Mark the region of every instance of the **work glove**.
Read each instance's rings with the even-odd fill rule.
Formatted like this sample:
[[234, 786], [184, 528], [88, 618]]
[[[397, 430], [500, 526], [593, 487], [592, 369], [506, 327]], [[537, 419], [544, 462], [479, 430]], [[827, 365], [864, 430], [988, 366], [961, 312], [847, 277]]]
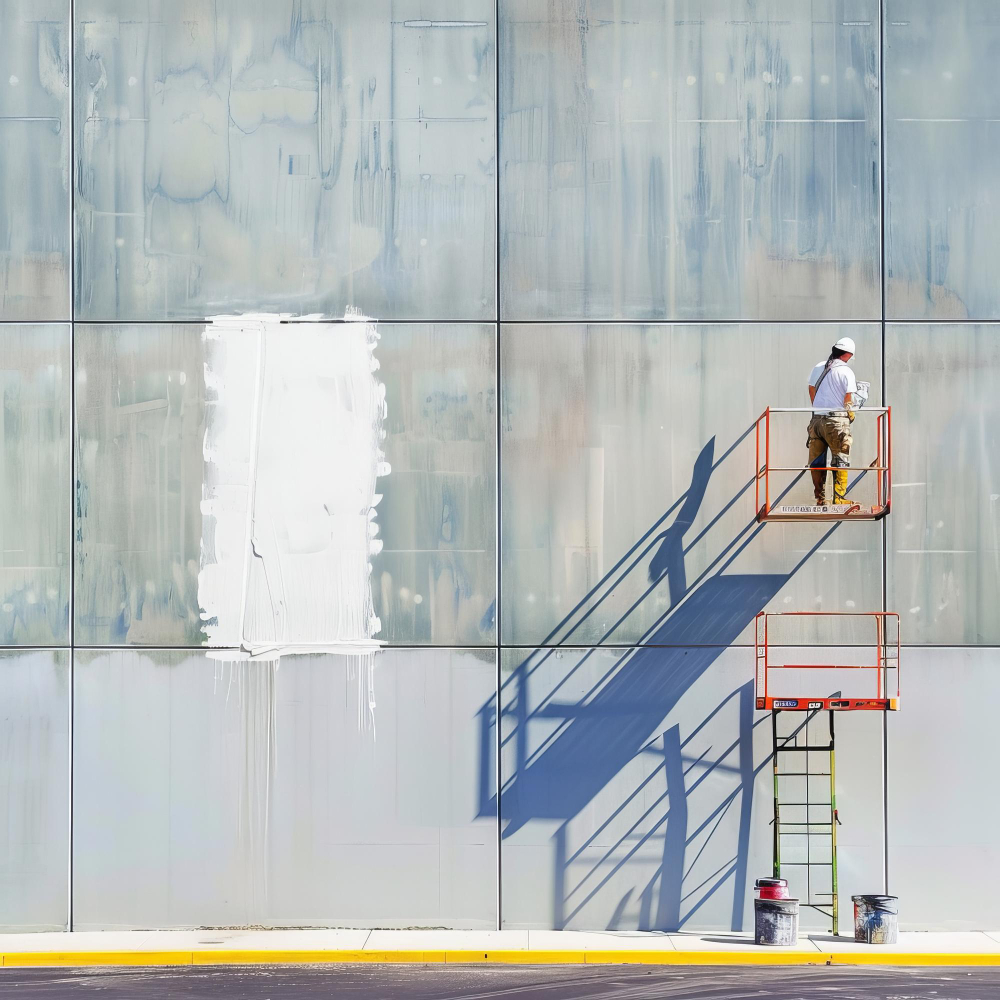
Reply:
[[847, 411], [849, 422], [853, 423], [856, 415], [854, 409], [850, 409]]

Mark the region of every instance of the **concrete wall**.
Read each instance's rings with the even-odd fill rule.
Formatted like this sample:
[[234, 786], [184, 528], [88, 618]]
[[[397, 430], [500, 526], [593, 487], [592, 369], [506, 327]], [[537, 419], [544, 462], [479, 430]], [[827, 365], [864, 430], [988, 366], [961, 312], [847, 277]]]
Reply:
[[[758, 611], [898, 611], [904, 644], [900, 712], [837, 717], [840, 892], [895, 892], [905, 928], [1000, 928], [996, 647], [1000, 646], [1000, 482], [996, 468], [1000, 339], [995, 206], [1000, 108], [992, 79], [1000, 22], [991, 0], [885, 0], [840, 0], [500, 0], [455, 0], [146, 2], [107, 0], [69, 0], [7, 0], [0, 10], [0, 785], [0, 927], [14, 929], [268, 925], [748, 929], [752, 881], [771, 867], [771, 718], [753, 709], [753, 620]], [[857, 341], [856, 372], [895, 416], [893, 509], [883, 523], [834, 526], [756, 524], [754, 423], [765, 407], [803, 405], [807, 373], [841, 335]], [[320, 468], [327, 515], [345, 498], [363, 537], [297, 531], [298, 495], [268, 533], [254, 518], [255, 460], [262, 440], [293, 470]], [[346, 343], [348, 306], [380, 320], [370, 371], [328, 371], [325, 347]], [[367, 480], [335, 414], [353, 413], [359, 377], [378, 397]], [[775, 417], [772, 446], [796, 466], [804, 459], [804, 417]], [[309, 586], [309, 557], [343, 549], [363, 570]], [[368, 617], [362, 640], [329, 631], [350, 591]], [[833, 654], [861, 634], [814, 627], [793, 640]], [[342, 409], [296, 426], [307, 380]], [[284, 546], [286, 579], [249, 573], [267, 545]], [[273, 644], [254, 642], [246, 596], [256, 585]], [[237, 567], [209, 611], [204, 574], [228, 560]], [[265, 338], [210, 317], [271, 314]], [[872, 417], [855, 423], [856, 458], [872, 456]], [[218, 522], [226, 498], [236, 504], [237, 550]], [[267, 440], [276, 412], [294, 432]], [[285, 600], [305, 580], [304, 606]]]

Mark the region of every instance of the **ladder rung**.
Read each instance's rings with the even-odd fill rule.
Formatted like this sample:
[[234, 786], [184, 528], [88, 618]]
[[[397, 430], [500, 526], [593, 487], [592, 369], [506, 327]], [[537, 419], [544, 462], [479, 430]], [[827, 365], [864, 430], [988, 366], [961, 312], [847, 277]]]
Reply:
[[805, 746], [796, 745], [782, 746], [776, 747], [777, 753], [793, 751], [816, 752], [831, 752], [834, 748], [828, 745], [824, 746], [805, 745]]
[[798, 862], [800, 863], [788, 862], [781, 860], [781, 867], [833, 867], [833, 862]]
[[795, 776], [804, 777], [808, 777], [831, 776], [829, 772], [777, 772], [777, 777], [791, 777]]
[[874, 664], [795, 664], [783, 664], [767, 663], [767, 670], [783, 669], [798, 670], [814, 669], [829, 670], [857, 669], [874, 670], [880, 670], [884, 668]]
[[818, 802], [793, 802], [779, 801], [779, 806], [784, 807], [799, 807], [803, 806], [816, 807], [832, 808], [832, 803]]
[[[804, 472], [821, 471], [825, 472], [836, 471], [856, 472], [863, 473], [871, 471], [889, 471], [889, 467], [877, 466], [873, 465], [867, 466], [850, 466], [846, 467], [842, 466], [832, 467], [807, 466], [801, 467], [778, 467], [771, 465], [766, 465], [762, 467], [762, 471], [775, 472], [779, 471], [786, 472]], [[860, 480], [861, 476], [856, 477]]]

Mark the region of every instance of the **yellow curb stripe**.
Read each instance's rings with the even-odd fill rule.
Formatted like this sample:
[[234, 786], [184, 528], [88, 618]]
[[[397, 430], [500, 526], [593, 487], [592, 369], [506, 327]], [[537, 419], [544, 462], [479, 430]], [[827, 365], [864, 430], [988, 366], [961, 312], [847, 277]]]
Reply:
[[837, 953], [830, 955], [831, 965], [885, 965], [910, 966], [1000, 966], [1000, 952], [966, 952], [962, 953], [936, 952], [903, 952], [881, 953], [874, 950]]
[[86, 951], [84, 952], [25, 952], [3, 953], [2, 961], [3, 967], [57, 966], [192, 966], [192, 951]]
[[691, 951], [679, 950], [500, 950], [247, 950], [229, 949], [189, 951], [94, 951], [10, 952], [0, 955], [4, 967], [194, 966], [219, 965], [352, 964], [506, 964], [529, 965], [632, 964], [682, 966], [756, 966], [859, 965], [943, 967], [1000, 965], [1000, 952], [905, 952], [885, 950], [830, 952], [762, 948], [754, 951], [720, 950]]
[[651, 964], [676, 966], [737, 965], [827, 965], [827, 955], [815, 950], [775, 950], [763, 948], [759, 951], [721, 951], [717, 950], [654, 952], [636, 950], [622, 951], [586, 951], [586, 964]]

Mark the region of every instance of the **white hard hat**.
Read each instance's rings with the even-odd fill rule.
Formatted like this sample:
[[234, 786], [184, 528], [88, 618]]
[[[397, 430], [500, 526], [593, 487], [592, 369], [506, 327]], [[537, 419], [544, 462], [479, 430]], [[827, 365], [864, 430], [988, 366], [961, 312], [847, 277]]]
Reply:
[[853, 355], [855, 352], [855, 342], [850, 337], [843, 337], [835, 343], [833, 349], [839, 351], [843, 351]]

